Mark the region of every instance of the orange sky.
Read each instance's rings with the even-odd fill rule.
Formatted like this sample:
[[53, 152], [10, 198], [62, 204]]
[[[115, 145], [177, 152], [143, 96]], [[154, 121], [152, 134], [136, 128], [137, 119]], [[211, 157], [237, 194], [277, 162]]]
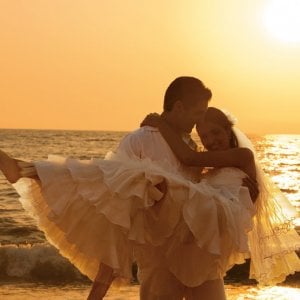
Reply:
[[300, 29], [294, 35], [299, 35], [299, 42], [287, 42], [279, 39], [266, 28], [264, 14], [269, 1], [257, 0], [248, 1], [232, 0], [223, 1], [211, 0], [154, 0], [150, 1], [134, 0], [0, 0], [0, 100], [1, 107], [0, 128], [40, 128], [63, 129], [128, 130], [136, 128], [146, 113], [155, 111], [161, 112], [164, 91], [171, 80], [180, 75], [190, 75], [200, 78], [213, 92], [212, 105], [230, 110], [238, 118], [240, 127], [248, 133], [300, 133]]

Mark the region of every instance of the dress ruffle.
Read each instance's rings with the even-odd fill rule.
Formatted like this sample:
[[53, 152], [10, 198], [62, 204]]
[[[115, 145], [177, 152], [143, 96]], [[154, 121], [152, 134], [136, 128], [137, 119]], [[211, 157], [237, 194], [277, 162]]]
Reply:
[[[250, 264], [250, 278], [255, 279], [262, 285], [274, 285], [284, 281], [288, 275], [293, 274], [297, 271], [300, 271], [300, 260], [296, 252], [300, 247], [300, 239], [299, 235], [295, 229], [293, 222], [297, 215], [297, 212], [284, 195], [264, 172], [258, 168], [257, 174], [258, 178], [260, 193], [255, 205], [256, 212], [252, 220], [253, 224], [252, 228], [247, 235], [251, 261]], [[208, 176], [209, 183], [215, 187], [222, 186], [226, 186], [232, 193], [236, 194], [235, 190], [240, 189], [240, 202], [247, 198], [241, 196], [241, 194], [248, 192], [241, 185], [240, 181], [242, 171], [232, 168], [223, 168], [212, 172]], [[238, 255], [241, 260], [243, 259], [239, 253]], [[233, 262], [238, 260], [238, 258], [234, 258]], [[245, 218], [246, 223], [250, 219]], [[246, 201], [243, 206], [247, 207]], [[244, 234], [240, 236], [244, 239]]]
[[264, 174], [262, 170], [258, 169], [258, 180], [260, 183], [260, 195], [255, 204], [257, 213], [253, 219], [253, 229], [249, 232], [248, 236], [251, 253], [250, 278], [255, 278], [261, 285], [273, 285], [284, 281], [288, 275], [293, 274], [300, 270], [300, 260], [296, 252], [300, 247], [300, 237], [295, 228], [294, 221], [297, 216], [297, 212], [285, 196], [273, 182]]
[[[234, 263], [242, 263], [249, 254], [247, 234], [252, 227], [251, 219], [254, 212], [249, 194], [243, 194], [240, 185], [234, 191], [220, 185], [211, 186], [208, 179], [197, 183], [192, 183], [178, 174], [169, 171], [163, 163], [157, 164], [148, 159], [132, 159], [111, 155], [108, 160], [94, 159], [86, 161], [50, 156], [47, 160], [33, 163], [41, 181], [24, 178], [20, 179], [14, 186], [20, 195], [23, 206], [37, 219], [38, 225], [45, 233], [48, 240], [84, 274], [94, 281], [100, 262], [113, 268], [116, 276], [131, 279], [131, 264], [139, 255], [141, 248], [160, 248], [164, 254], [164, 263], [174, 276], [187, 286], [196, 286], [207, 280], [221, 277]], [[156, 186], [161, 183], [167, 184], [167, 191], [164, 195]], [[239, 180], [244, 176], [240, 173]]]

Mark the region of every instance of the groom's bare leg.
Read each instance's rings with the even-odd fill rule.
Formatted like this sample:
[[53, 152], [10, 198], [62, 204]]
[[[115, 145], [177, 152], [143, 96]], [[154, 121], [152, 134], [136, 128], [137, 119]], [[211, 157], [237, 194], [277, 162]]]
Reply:
[[110, 286], [114, 279], [113, 269], [106, 265], [101, 263], [99, 267], [98, 273], [93, 283], [92, 288], [87, 299], [88, 300], [101, 300], [106, 294]]
[[20, 172], [20, 168], [17, 163], [18, 161], [14, 159], [9, 156], [4, 152], [0, 150], [0, 169], [3, 173], [7, 179], [10, 183], [15, 183], [21, 177]]

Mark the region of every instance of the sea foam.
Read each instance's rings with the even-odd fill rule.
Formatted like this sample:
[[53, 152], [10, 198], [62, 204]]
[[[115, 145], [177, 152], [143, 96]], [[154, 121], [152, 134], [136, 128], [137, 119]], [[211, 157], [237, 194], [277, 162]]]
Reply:
[[57, 249], [47, 243], [39, 243], [41, 244], [27, 245], [6, 245], [0, 246], [0, 276], [1, 280], [8, 281], [42, 281], [66, 282], [71, 281], [88, 281], [87, 277], [83, 275], [65, 258], [60, 255]]

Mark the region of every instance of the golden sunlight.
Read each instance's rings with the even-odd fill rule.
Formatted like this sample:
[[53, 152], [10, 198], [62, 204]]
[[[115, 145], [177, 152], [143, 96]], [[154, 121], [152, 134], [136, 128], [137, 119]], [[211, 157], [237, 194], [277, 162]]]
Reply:
[[300, 11], [300, 0], [273, 0], [267, 5], [264, 16], [264, 20], [267, 30], [276, 38], [284, 42], [292, 42], [290, 43], [300, 42], [300, 17], [299, 19]]
[[295, 300], [299, 299], [299, 292], [300, 294], [299, 288], [286, 287], [278, 286], [271, 286], [273, 287], [268, 287], [260, 288], [256, 287], [251, 289], [251, 287], [246, 293], [242, 295], [240, 294], [236, 300], [254, 299], [259, 300]]

